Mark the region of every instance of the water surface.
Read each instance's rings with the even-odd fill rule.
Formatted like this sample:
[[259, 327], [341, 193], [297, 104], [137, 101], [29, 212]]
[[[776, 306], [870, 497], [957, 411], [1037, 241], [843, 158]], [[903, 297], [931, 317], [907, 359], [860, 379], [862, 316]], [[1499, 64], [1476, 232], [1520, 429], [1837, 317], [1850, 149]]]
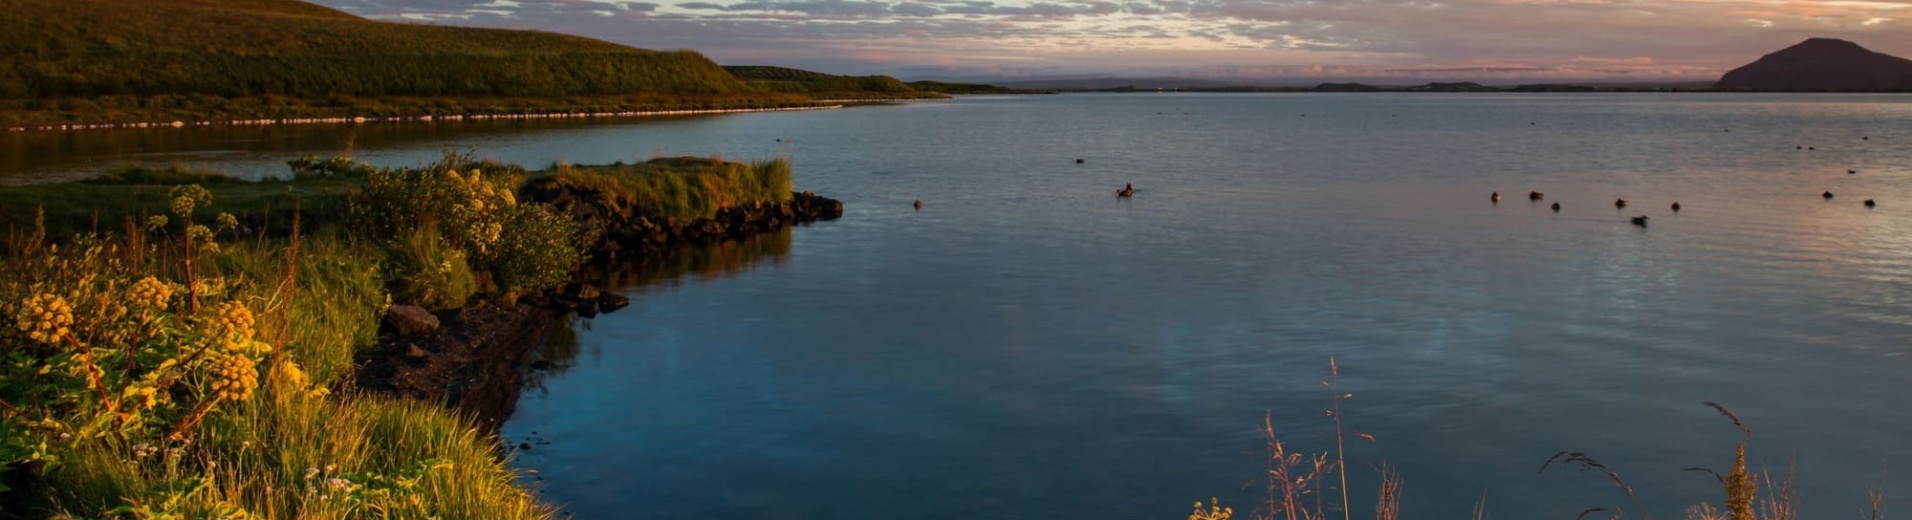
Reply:
[[[1677, 518], [1685, 504], [1718, 498], [1712, 479], [1680, 468], [1729, 465], [1737, 431], [1700, 401], [1724, 402], [1755, 430], [1754, 458], [1777, 468], [1796, 458], [1807, 518], [1849, 514], [1864, 503], [1867, 485], [1912, 457], [1912, 418], [1903, 398], [1912, 309], [1912, 97], [1864, 95], [1531, 94], [1139, 94], [994, 97], [831, 111], [512, 127], [361, 128], [350, 144], [360, 159], [409, 164], [451, 147], [532, 165], [641, 159], [656, 154], [792, 155], [800, 187], [845, 200], [845, 218], [623, 274], [614, 284], [635, 297], [629, 309], [575, 324], [503, 433], [538, 445], [515, 460], [536, 474], [545, 497], [584, 518], [1184, 518], [1191, 502], [1214, 496], [1246, 513], [1261, 494], [1261, 418], [1267, 412], [1291, 449], [1318, 451], [1334, 446], [1323, 381], [1330, 356], [1340, 363], [1347, 427], [1377, 438], [1348, 444], [1357, 517], [1371, 508], [1374, 466], [1388, 461], [1405, 476], [1407, 518], [1462, 518], [1484, 492], [1497, 518], [1569, 518], [1588, 507], [1632, 507], [1598, 474], [1534, 471], [1556, 450], [1587, 451], [1621, 472], [1656, 517]], [[9, 166], [8, 180], [70, 175], [83, 164], [154, 152], [238, 170], [272, 173], [285, 158], [342, 148], [333, 135], [207, 147], [190, 135], [157, 134], [112, 153], [48, 154], [46, 166]], [[1887, 493], [1892, 509], [1912, 506], [1912, 494]], [[1130, 201], [1111, 194], [1126, 182], [1140, 189]], [[322, 134], [344, 128], [288, 127], [283, 132]], [[95, 150], [82, 132], [66, 150]]]

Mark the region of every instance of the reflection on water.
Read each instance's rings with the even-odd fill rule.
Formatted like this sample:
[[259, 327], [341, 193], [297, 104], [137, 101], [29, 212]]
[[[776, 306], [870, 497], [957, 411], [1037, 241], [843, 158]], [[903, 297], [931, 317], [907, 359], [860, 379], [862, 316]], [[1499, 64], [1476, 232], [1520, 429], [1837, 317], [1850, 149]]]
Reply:
[[[634, 118], [382, 122], [362, 124], [328, 124], [126, 129], [72, 131], [0, 132], [0, 186], [79, 179], [94, 176], [122, 165], [167, 166], [176, 164], [213, 169], [246, 179], [287, 175], [285, 161], [309, 155], [353, 157], [383, 165], [408, 164], [431, 159], [438, 151], [476, 146], [491, 151], [489, 144], [509, 140], [516, 136], [581, 131], [628, 125], [665, 125], [722, 116], [705, 115]], [[557, 158], [542, 157], [525, 165], [536, 167]], [[513, 156], [512, 160], [532, 160]]]
[[[774, 269], [784, 264], [791, 251], [792, 227], [746, 238], [707, 246], [680, 249], [665, 257], [636, 262], [591, 266], [583, 276], [605, 290], [633, 295], [646, 292], [720, 280], [767, 266]], [[524, 377], [524, 391], [546, 394], [545, 380], [565, 373], [577, 366], [581, 350], [580, 333], [590, 330], [593, 321], [566, 313], [552, 328], [546, 342], [532, 362], [534, 369]], [[633, 305], [641, 305], [642, 301], [633, 301]]]
[[780, 230], [756, 235], [743, 240], [736, 240], [708, 246], [682, 249], [660, 259], [647, 259], [637, 262], [620, 262], [612, 267], [593, 266], [583, 274], [586, 279], [599, 286], [611, 290], [629, 292], [641, 292], [664, 288], [674, 288], [688, 281], [694, 283], [710, 282], [753, 271], [761, 265], [781, 266], [791, 251], [793, 227]]

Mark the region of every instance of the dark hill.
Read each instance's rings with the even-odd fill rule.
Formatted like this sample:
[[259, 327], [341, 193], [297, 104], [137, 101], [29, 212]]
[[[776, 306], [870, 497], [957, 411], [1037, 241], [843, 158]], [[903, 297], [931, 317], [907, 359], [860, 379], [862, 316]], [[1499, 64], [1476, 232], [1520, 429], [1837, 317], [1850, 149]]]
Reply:
[[1720, 89], [1807, 91], [1912, 91], [1912, 60], [1874, 52], [1848, 41], [1826, 38], [1812, 38], [1803, 42], [1767, 55], [1747, 65], [1728, 71], [1714, 87]]
[[887, 95], [891, 97], [919, 97], [924, 95], [904, 82], [888, 76], [841, 76], [799, 69], [771, 66], [726, 66], [722, 68], [754, 88], [768, 91], [800, 93], [824, 97], [868, 97], [874, 95]]
[[688, 51], [649, 51], [587, 38], [543, 32], [377, 22], [296, 0], [10, 0], [0, 12], [0, 99], [162, 95], [269, 96], [316, 99], [338, 96], [509, 96], [532, 97], [646, 94], [726, 94], [747, 91], [749, 87], [700, 54]]

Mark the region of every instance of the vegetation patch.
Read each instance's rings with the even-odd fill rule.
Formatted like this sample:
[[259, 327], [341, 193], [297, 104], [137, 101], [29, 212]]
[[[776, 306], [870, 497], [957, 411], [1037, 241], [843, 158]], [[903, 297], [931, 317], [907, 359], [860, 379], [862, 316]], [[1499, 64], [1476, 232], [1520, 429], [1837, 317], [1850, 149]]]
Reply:
[[726, 161], [722, 158], [676, 157], [626, 165], [586, 166], [557, 165], [549, 173], [550, 178], [563, 186], [596, 193], [614, 205], [614, 211], [644, 215], [652, 218], [685, 219], [714, 218], [720, 209], [736, 206], [788, 202], [793, 197], [791, 165], [788, 157], [744, 163]]

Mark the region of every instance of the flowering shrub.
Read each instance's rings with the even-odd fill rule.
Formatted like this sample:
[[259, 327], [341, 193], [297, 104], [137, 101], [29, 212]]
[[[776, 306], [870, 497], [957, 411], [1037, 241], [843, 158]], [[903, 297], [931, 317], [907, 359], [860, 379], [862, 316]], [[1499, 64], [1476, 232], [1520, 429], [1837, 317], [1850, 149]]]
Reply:
[[[59, 465], [63, 451], [89, 440], [112, 440], [121, 445], [161, 445], [189, 440], [198, 421], [226, 406], [246, 401], [259, 386], [259, 364], [274, 348], [256, 335], [254, 310], [227, 295], [228, 282], [215, 276], [193, 279], [190, 267], [184, 267], [180, 281], [166, 275], [168, 265], [152, 265], [136, 259], [167, 256], [129, 250], [118, 242], [81, 236], [66, 247], [50, 246], [34, 249], [0, 267], [10, 271], [0, 290], [0, 309], [0, 431], [0, 471], [19, 464]], [[215, 250], [210, 228], [192, 223], [192, 211], [211, 202], [209, 193], [195, 185], [175, 189], [172, 207], [184, 252], [200, 245], [198, 253], [180, 253], [180, 265], [190, 266], [191, 256]], [[148, 232], [166, 233], [164, 224]], [[208, 304], [195, 310], [193, 300]]]
[[[475, 163], [462, 156], [452, 155], [437, 165], [426, 168], [381, 169], [367, 175], [361, 191], [353, 197], [349, 216], [356, 226], [398, 244], [419, 230], [434, 229], [449, 247], [461, 252], [473, 271], [491, 280], [489, 290], [512, 295], [555, 286], [583, 259], [580, 226], [567, 217], [553, 214], [534, 204], [520, 204], [513, 190], [524, 180], [521, 171], [485, 163]], [[434, 292], [410, 288], [396, 293]], [[414, 273], [428, 273], [423, 269], [407, 269]], [[436, 292], [451, 294], [457, 291], [448, 289]], [[421, 278], [409, 282], [429, 282]]]

